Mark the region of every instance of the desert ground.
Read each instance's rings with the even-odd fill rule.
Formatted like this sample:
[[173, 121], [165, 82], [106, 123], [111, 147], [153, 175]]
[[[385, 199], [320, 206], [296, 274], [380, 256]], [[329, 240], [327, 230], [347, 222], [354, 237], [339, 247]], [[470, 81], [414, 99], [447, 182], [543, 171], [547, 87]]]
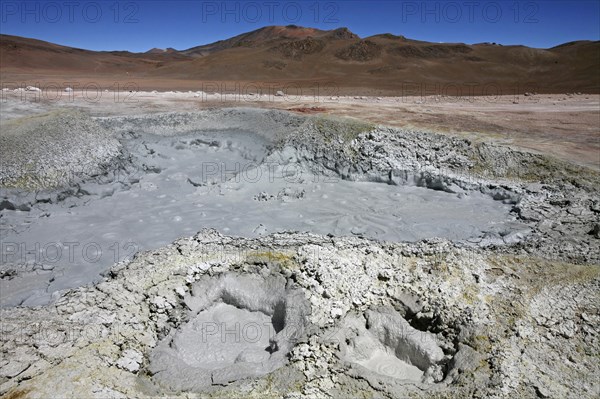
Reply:
[[3, 98], [14, 100], [9, 104], [3, 101], [3, 120], [12, 115], [27, 115], [31, 107], [38, 107], [40, 111], [54, 107], [72, 107], [85, 109], [95, 116], [107, 115], [116, 113], [131, 114], [142, 112], [168, 112], [174, 109], [189, 111], [211, 108], [250, 107], [280, 109], [300, 113], [333, 115], [360, 119], [374, 123], [403, 128], [412, 128], [465, 137], [474, 140], [484, 139], [552, 155], [564, 160], [598, 169], [600, 165], [600, 136], [597, 131], [600, 114], [600, 95], [575, 93], [537, 95], [521, 93], [498, 96], [476, 96], [472, 95], [454, 96], [437, 95], [433, 96], [329, 96], [319, 95], [315, 88], [291, 91], [280, 97], [275, 95], [271, 86], [257, 84], [265, 91], [259, 96], [252, 94], [249, 84], [214, 83], [215, 87], [238, 87], [238, 90], [208, 93], [201, 91], [156, 91], [146, 92], [77, 90], [66, 92], [56, 88], [49, 88], [46, 93], [3, 91]]

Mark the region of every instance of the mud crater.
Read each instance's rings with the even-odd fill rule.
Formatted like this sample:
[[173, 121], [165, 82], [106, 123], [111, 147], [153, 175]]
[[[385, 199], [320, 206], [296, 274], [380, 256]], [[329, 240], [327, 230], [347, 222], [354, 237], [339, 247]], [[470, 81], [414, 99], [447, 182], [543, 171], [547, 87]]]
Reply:
[[445, 377], [444, 369], [448, 359], [434, 334], [416, 329], [398, 312], [391, 307], [383, 306], [370, 309], [361, 314], [353, 313], [348, 314], [341, 323], [340, 332], [343, 338], [340, 342], [340, 359], [350, 365], [358, 374], [370, 379], [389, 380], [405, 383], [428, 384], [441, 382]]
[[173, 328], [159, 343], [149, 356], [149, 370], [157, 384], [179, 391], [200, 391], [215, 385], [226, 385], [239, 380], [264, 376], [285, 365], [290, 351], [297, 342], [305, 336], [310, 308], [302, 291], [294, 287], [281, 275], [262, 276], [229, 272], [215, 276], [206, 276], [192, 285], [190, 293], [183, 298], [183, 305], [189, 310], [183, 323]]

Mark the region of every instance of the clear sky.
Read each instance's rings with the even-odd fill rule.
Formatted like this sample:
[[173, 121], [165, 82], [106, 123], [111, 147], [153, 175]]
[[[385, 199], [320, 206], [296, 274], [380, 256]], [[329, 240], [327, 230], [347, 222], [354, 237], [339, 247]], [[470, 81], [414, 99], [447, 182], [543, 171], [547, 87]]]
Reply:
[[483, 0], [431, 1], [376, 0], [372, 1], [301, 1], [199, 1], [136, 1], [96, 0], [17, 1], [1, 0], [0, 32], [44, 40], [64, 45], [95, 50], [125, 50], [141, 52], [154, 47], [183, 49], [216, 41], [265, 26], [293, 24], [328, 29], [345, 27], [362, 37], [380, 33], [390, 33], [433, 42], [462, 42], [466, 43], [493, 42], [504, 44], [522, 44], [533, 47], [545, 48], [576, 40], [600, 40], [600, 0], [489, 1]]

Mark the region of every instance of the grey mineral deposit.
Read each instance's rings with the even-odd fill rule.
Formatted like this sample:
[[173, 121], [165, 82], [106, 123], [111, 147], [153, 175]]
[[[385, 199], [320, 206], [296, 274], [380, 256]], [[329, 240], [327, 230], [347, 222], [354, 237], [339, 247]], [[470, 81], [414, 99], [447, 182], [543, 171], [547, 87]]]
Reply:
[[2, 248], [0, 270], [1, 322], [0, 394], [7, 397], [168, 398], [594, 398], [600, 396], [600, 173], [546, 156], [490, 143], [327, 116], [304, 116], [281, 111], [246, 108], [207, 109], [192, 112], [124, 114], [39, 105], [26, 111], [9, 102], [2, 120], [0, 171], [0, 215]]

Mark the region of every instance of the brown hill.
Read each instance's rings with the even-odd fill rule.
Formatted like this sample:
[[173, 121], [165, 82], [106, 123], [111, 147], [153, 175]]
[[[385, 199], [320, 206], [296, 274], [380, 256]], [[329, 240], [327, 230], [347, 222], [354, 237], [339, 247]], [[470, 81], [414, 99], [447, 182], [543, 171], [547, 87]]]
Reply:
[[193, 89], [204, 81], [277, 82], [328, 82], [340, 92], [396, 94], [479, 94], [508, 94], [536, 91], [541, 93], [600, 92], [600, 42], [583, 41], [567, 43], [550, 49], [539, 49], [522, 46], [504, 46], [487, 43], [471, 45], [459, 43], [428, 43], [390, 34], [381, 34], [362, 39], [345, 28], [327, 31], [290, 25], [266, 27], [214, 43], [183, 50], [152, 50], [145, 53], [113, 52], [96, 52], [62, 46], [37, 40], [5, 35], [0, 35], [0, 75], [3, 81], [37, 79], [42, 81], [58, 77], [84, 77], [89, 80], [128, 79], [137, 82], [141, 88]]
[[175, 49], [171, 48], [163, 49], [157, 48], [153, 48], [149, 50], [144, 54], [163, 54], [167, 53], [169, 54], [180, 53]]
[[89, 74], [90, 78], [97, 74], [107, 74], [123, 72], [146, 72], [150, 69], [160, 66], [166, 62], [170, 63], [189, 58], [176, 52], [158, 53], [154, 52], [142, 53], [133, 53], [124, 51], [99, 52], [63, 46], [39, 40], [7, 35], [0, 35], [0, 71], [4, 79], [5, 74], [32, 75], [32, 76], [48, 74], [57, 75], [64, 75], [68, 73], [74, 73]]
[[299, 40], [317, 38], [326, 38], [334, 40], [355, 39], [359, 37], [345, 28], [341, 28], [330, 31], [325, 31], [313, 28], [307, 28], [294, 25], [286, 26], [268, 26], [249, 32], [228, 39], [205, 45], [197, 46], [180, 52], [183, 54], [194, 56], [205, 56], [222, 50], [239, 47], [258, 47], [272, 44], [276, 41], [287, 40]]

